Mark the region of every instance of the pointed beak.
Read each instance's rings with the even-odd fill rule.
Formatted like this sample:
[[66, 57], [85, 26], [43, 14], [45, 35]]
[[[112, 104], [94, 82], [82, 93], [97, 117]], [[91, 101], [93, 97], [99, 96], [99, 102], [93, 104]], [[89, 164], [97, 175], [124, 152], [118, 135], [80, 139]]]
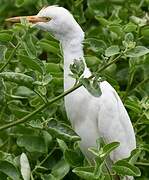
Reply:
[[4, 21], [8, 22], [17, 23], [21, 22], [21, 19], [24, 18], [25, 18], [31, 23], [46, 22], [50, 21], [52, 19], [45, 17], [39, 17], [35, 15], [33, 16], [25, 16], [15, 17], [9, 18]]

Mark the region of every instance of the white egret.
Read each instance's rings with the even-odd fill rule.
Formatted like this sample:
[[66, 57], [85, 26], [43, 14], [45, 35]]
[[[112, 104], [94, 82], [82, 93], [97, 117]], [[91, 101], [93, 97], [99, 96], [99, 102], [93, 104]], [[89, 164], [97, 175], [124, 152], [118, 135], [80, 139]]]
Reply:
[[[89, 159], [92, 159], [91, 154], [88, 150], [89, 146], [90, 147], [96, 146], [96, 138], [103, 137], [106, 143], [116, 141], [120, 142], [120, 146], [111, 153], [110, 157], [113, 162], [125, 158], [129, 156], [132, 150], [136, 148], [136, 142], [134, 130], [127, 112], [120, 98], [112, 86], [108, 82], [104, 81], [99, 84], [102, 92], [102, 95], [99, 97], [95, 97], [90, 94], [83, 86], [79, 88], [70, 94], [65, 97], [65, 106], [68, 117], [70, 119], [72, 126], [81, 138], [80, 147], [85, 156]], [[54, 6], [48, 6], [50, 7], [43, 8], [37, 15], [33, 16], [28, 16], [27, 18], [30, 22], [35, 23], [38, 28], [48, 31], [53, 34], [56, 39], [60, 41], [63, 49], [64, 59], [64, 91], [70, 88], [74, 85], [75, 81], [70, 75], [69, 77], [70, 71], [69, 65], [72, 64], [74, 59], [78, 60], [83, 59], [83, 47], [82, 43], [84, 39], [84, 33], [80, 26], [75, 20], [69, 11], [62, 7]], [[84, 77], [89, 77], [91, 73], [86, 65], [84, 73]], [[20, 21], [20, 17], [16, 17], [14, 18], [10, 18], [9, 21], [17, 22]]]

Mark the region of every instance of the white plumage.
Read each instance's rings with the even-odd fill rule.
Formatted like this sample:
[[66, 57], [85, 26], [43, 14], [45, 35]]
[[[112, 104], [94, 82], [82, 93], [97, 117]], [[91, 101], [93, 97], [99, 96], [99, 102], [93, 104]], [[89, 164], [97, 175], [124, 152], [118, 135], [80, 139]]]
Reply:
[[[67, 114], [75, 131], [79, 134], [82, 139], [80, 145], [82, 151], [88, 159], [92, 158], [88, 148], [96, 145], [96, 138], [103, 137], [106, 143], [116, 141], [120, 142], [120, 147], [119, 147], [111, 153], [110, 157], [112, 161], [116, 161], [129, 156], [131, 151], [136, 148], [136, 143], [134, 131], [129, 117], [127, 112], [123, 104], [118, 95], [112, 86], [107, 82], [105, 81], [100, 83], [100, 87], [103, 94], [99, 97], [95, 97], [90, 94], [84, 87], [81, 87], [75, 91], [65, 97], [65, 105]], [[37, 23], [38, 27], [51, 32], [60, 42], [62, 46], [64, 55], [64, 89], [66, 90], [70, 88], [74, 85], [75, 80], [69, 76], [70, 72], [69, 66], [72, 64], [74, 59], [83, 59], [82, 43], [84, 39], [84, 33], [81, 28], [70, 13], [65, 9], [61, 7], [49, 6], [39, 12], [37, 16], [43, 17], [43, 16], [52, 18], [48, 23]], [[85, 77], [90, 77], [90, 72], [86, 66], [84, 74]]]
[[[120, 146], [110, 154], [111, 161], [116, 161], [129, 156], [131, 151], [136, 148], [136, 143], [134, 131], [129, 117], [127, 112], [121, 100], [116, 92], [112, 86], [107, 82], [105, 81], [100, 83], [100, 87], [103, 94], [99, 97], [95, 97], [90, 94], [84, 87], [81, 87], [65, 97], [65, 105], [68, 117], [70, 120], [72, 125], [76, 132], [80, 135], [81, 139], [80, 147], [85, 156], [89, 159], [93, 159], [92, 155], [87, 149], [92, 146], [96, 146], [96, 138], [103, 137], [106, 143], [116, 141], [120, 142]], [[70, 88], [74, 85], [75, 80], [70, 76], [69, 77], [70, 71], [69, 67], [71, 63], [72, 64], [74, 59], [83, 59], [83, 54], [82, 43], [84, 39], [84, 33], [69, 11], [61, 7], [53, 6], [48, 7], [44, 8], [37, 14], [38, 20], [35, 25], [39, 28], [49, 32], [53, 34], [55, 38], [59, 40], [61, 44], [63, 49], [64, 59], [64, 89], [66, 90]], [[86, 66], [84, 74], [85, 77], [89, 77], [91, 73]], [[46, 22], [40, 22], [39, 17], [43, 17], [50, 18], [50, 20]], [[30, 21], [33, 21], [32, 17]]]

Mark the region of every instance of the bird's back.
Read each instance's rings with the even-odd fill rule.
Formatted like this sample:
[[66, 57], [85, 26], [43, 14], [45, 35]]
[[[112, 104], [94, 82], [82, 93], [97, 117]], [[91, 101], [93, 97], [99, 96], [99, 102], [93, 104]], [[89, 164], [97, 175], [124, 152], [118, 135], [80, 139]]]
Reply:
[[110, 158], [114, 161], [124, 158], [128, 157], [133, 149], [135, 149], [136, 145], [135, 135], [130, 119], [124, 106], [118, 95], [112, 86], [108, 82], [104, 81], [104, 82], [100, 83], [100, 87], [103, 94], [99, 97], [95, 97], [90, 94], [84, 87], [81, 87], [72, 93], [65, 97], [65, 105], [68, 117], [70, 120], [75, 130], [80, 136], [82, 140], [80, 144], [82, 151], [89, 159], [93, 158], [91, 154], [87, 149], [92, 146], [96, 146], [96, 139], [102, 136], [107, 144], [111, 142], [116, 141], [120, 142], [120, 146], [111, 154]]

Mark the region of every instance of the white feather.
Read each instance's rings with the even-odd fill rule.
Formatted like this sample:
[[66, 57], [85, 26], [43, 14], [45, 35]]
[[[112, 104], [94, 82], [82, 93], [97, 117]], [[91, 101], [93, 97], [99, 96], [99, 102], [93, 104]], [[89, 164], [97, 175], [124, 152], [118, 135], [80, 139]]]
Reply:
[[[94, 97], [83, 87], [81, 87], [65, 97], [65, 105], [68, 117], [70, 120], [75, 131], [80, 135], [81, 139], [80, 147], [87, 158], [92, 159], [92, 154], [88, 150], [89, 147], [96, 145], [96, 138], [103, 137], [107, 143], [114, 141], [120, 141], [120, 147], [113, 151], [110, 156], [113, 161], [128, 157], [131, 151], [136, 148], [136, 144], [135, 135], [130, 119], [126, 110], [123, 104], [118, 95], [112, 86], [108, 82], [104, 81], [105, 82], [100, 83], [100, 87], [103, 94], [99, 97]], [[69, 76], [70, 72], [69, 66], [72, 64], [74, 59], [83, 59], [83, 54], [82, 43], [84, 39], [84, 32], [78, 24], [70, 13], [65, 9], [61, 7], [54, 7], [49, 6], [43, 10], [38, 13], [38, 16], [45, 16], [53, 19], [47, 23], [37, 23], [37, 27], [41, 28], [50, 32], [54, 35], [54, 37], [60, 41], [62, 45], [64, 56], [64, 89], [66, 90], [70, 88], [74, 85], [75, 80]], [[86, 66], [84, 74], [85, 77], [89, 77], [91, 73]]]

